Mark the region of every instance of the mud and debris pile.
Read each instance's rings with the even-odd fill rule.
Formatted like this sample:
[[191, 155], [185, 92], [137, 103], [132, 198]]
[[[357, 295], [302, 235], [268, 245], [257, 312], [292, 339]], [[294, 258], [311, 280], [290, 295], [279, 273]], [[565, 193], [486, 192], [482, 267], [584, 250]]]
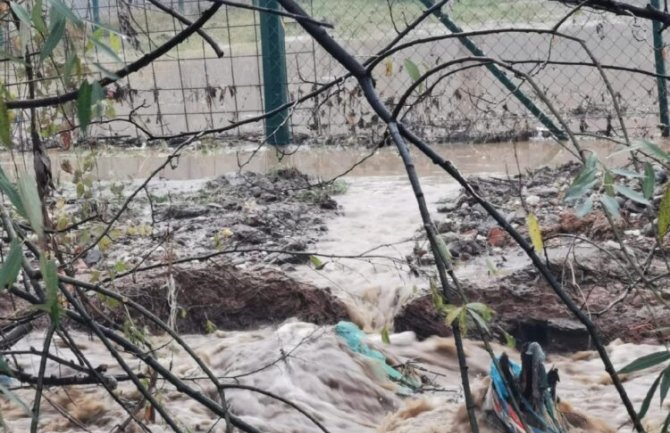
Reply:
[[[631, 291], [629, 282], [622, 272], [611, 271], [615, 267], [622, 269], [623, 265], [606, 254], [593, 248], [588, 253], [578, 253], [579, 257], [565, 268], [556, 262], [550, 262], [550, 268], [570, 297], [595, 324], [602, 339], [608, 343], [618, 339], [629, 342], [653, 344], [668, 338], [658, 331], [670, 328], [670, 317], [666, 313], [667, 293], [660, 292], [660, 298], [647, 291]], [[503, 272], [498, 278], [463, 281], [464, 290], [469, 302], [478, 302], [489, 306], [495, 313], [488, 328], [501, 343], [507, 341], [507, 334], [513, 336], [517, 342], [538, 341], [551, 352], [570, 352], [593, 349], [592, 342], [586, 327], [575, 318], [536, 269], [530, 265], [507, 274]], [[397, 332], [413, 331], [420, 340], [434, 335], [446, 337], [453, 333], [444, 313], [438, 313], [430, 293], [416, 298], [404, 305], [394, 320], [394, 328]], [[480, 338], [475, 328], [471, 326], [467, 335], [473, 338]], [[580, 264], [580, 260], [588, 260], [595, 268]]]
[[304, 255], [293, 255], [279, 252], [283, 250], [302, 252], [326, 230], [324, 220], [337, 212], [337, 204], [330, 194], [335, 190], [332, 186], [317, 186], [304, 174], [295, 169], [283, 169], [267, 174], [248, 172], [235, 175], [222, 176], [207, 183], [203, 189], [195, 194], [181, 198], [180, 202], [159, 207], [157, 213], [158, 227], [162, 228], [170, 224], [175, 234], [173, 239], [176, 243], [194, 250], [228, 249], [233, 248], [243, 249], [276, 250], [272, 252], [263, 251], [245, 256], [245, 260], [260, 261], [276, 264], [291, 263], [304, 263], [310, 259]]
[[[122, 268], [129, 269], [140, 263], [144, 266], [212, 253], [218, 251], [232, 263], [240, 265], [268, 264], [289, 267], [296, 264], [309, 262], [309, 254], [303, 254], [327, 229], [326, 220], [338, 214], [338, 204], [331, 196], [345, 191], [346, 184], [339, 182], [322, 184], [295, 169], [278, 169], [267, 174], [247, 172], [226, 175], [213, 179], [194, 191], [170, 193], [164, 195], [154, 194], [149, 198], [141, 196], [136, 199], [136, 209], [125, 212], [115, 227], [112, 247], [103, 252], [98, 248], [89, 251], [83, 259], [86, 268], [104, 270], [122, 262]], [[139, 231], [137, 227], [144, 228], [142, 237], [130, 234]]]
[[[660, 202], [667, 187], [668, 175], [662, 170], [656, 170], [654, 188], [646, 206], [634, 199], [642, 196], [642, 180], [638, 177], [618, 175], [611, 180], [622, 187], [614, 190], [620, 216], [611, 218], [616, 228], [616, 236], [603, 207], [597, 203], [585, 216], [580, 216], [574, 202], [567, 202], [565, 197], [583, 166], [577, 163], [569, 163], [555, 168], [543, 167], [512, 177], [470, 177], [469, 181], [477, 193], [492, 204], [531, 245], [527, 217], [531, 214], [537, 217], [545, 248], [542, 254], [558, 282], [573, 300], [597, 326], [606, 342], [619, 338], [634, 342], [655, 342], [665, 339], [657, 330], [670, 327], [670, 318], [662, 311], [670, 293], [656, 284], [656, 295], [647, 290], [631, 290], [640, 281], [629, 261], [631, 257], [644, 261], [645, 278], [662, 277], [667, 271], [662, 249], [653, 249], [657, 241], [655, 231]], [[462, 282], [468, 301], [484, 303], [496, 312], [490, 328], [503, 341], [506, 332], [520, 341], [538, 341], [552, 352], [591, 349], [591, 340], [586, 329], [567, 308], [513, 240], [475, 200], [462, 191], [456, 198], [440, 202], [436, 222], [439, 234], [452, 255], [457, 274], [461, 268], [479, 266], [483, 272], [468, 273]], [[435, 335], [446, 336], [452, 334], [444, 315], [437, 313], [431, 295], [427, 293], [412, 300], [396, 316], [394, 326], [397, 331], [412, 330], [421, 338]], [[415, 261], [431, 274], [433, 261], [425, 260], [425, 253]], [[595, 186], [593, 194], [603, 194], [607, 186]]]
[[[297, 281], [276, 270], [266, 268], [253, 271], [236, 269], [232, 266], [210, 264], [194, 267], [175, 267], [170, 271], [147, 273], [137, 277], [135, 281], [129, 276], [114, 282], [123, 295], [145, 307], [166, 323], [170, 323], [171, 317], [178, 332], [186, 334], [199, 334], [210, 333], [217, 329], [224, 330], [239, 330], [256, 329], [269, 325], [277, 325], [290, 318], [321, 325], [332, 324], [348, 318], [347, 307], [327, 290], [319, 289]], [[128, 312], [135, 327], [146, 327], [151, 331], [162, 332], [149, 320], [131, 309], [127, 310], [118, 304], [99, 299], [99, 309], [121, 326], [126, 322]]]
[[[614, 239], [614, 234], [602, 207], [596, 203], [590, 213], [580, 216], [574, 202], [568, 203], [565, 199], [568, 190], [582, 167], [580, 163], [572, 162], [555, 168], [543, 167], [520, 175], [505, 177], [490, 177], [472, 176], [468, 180], [477, 194], [485, 199], [501, 212], [508, 223], [522, 234], [528, 236], [527, 218], [530, 213], [536, 216], [545, 239], [562, 234], [582, 235], [592, 240], [600, 241]], [[437, 229], [455, 259], [466, 260], [496, 248], [502, 248], [512, 245], [513, 241], [507, 234], [475, 199], [462, 191], [455, 199], [443, 200], [438, 208], [438, 212], [446, 216], [436, 219]], [[628, 235], [652, 238], [654, 234], [654, 226], [648, 217], [650, 208], [657, 209], [669, 178], [663, 170], [657, 170], [655, 191], [650, 206], [645, 206], [620, 193], [615, 198], [622, 216], [615, 220], [616, 226]], [[627, 179], [623, 176], [615, 176], [614, 181], [623, 185], [629, 190], [638, 189], [638, 179]]]

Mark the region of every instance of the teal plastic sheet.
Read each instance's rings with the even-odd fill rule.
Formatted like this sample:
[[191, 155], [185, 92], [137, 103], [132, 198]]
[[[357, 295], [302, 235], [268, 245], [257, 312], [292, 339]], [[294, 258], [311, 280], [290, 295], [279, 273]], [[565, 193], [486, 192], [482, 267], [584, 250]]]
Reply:
[[352, 351], [370, 359], [379, 364], [385, 375], [401, 385], [398, 390], [398, 394], [408, 395], [413, 393], [421, 385], [419, 381], [403, 374], [388, 364], [383, 353], [373, 349], [363, 342], [365, 335], [358, 326], [351, 322], [345, 321], [341, 321], [335, 327], [336, 334], [346, 342], [348, 346]]

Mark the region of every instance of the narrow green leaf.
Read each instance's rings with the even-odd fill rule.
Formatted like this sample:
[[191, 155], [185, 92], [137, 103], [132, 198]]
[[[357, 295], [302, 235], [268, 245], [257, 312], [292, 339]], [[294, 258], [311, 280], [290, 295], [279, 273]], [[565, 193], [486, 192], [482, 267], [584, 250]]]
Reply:
[[49, 57], [62, 39], [65, 33], [66, 20], [62, 17], [58, 17], [58, 18], [52, 25], [48, 36], [40, 52], [40, 61], [43, 61]]
[[578, 182], [580, 183], [573, 183], [568, 189], [565, 194], [565, 201], [577, 200], [581, 198], [593, 188], [598, 182], [595, 178], [595, 172], [593, 175], [594, 179], [593, 180]]
[[11, 134], [11, 126], [9, 116], [9, 111], [6, 104], [5, 95], [5, 91], [0, 91], [0, 140], [6, 148], [11, 149], [13, 145]]
[[475, 311], [468, 309], [468, 313], [473, 320], [478, 324], [481, 329], [488, 333], [490, 332], [486, 321], [480, 314]]
[[44, 235], [43, 215], [42, 210], [41, 201], [39, 196], [35, 179], [26, 173], [24, 173], [19, 177], [18, 188], [18, 192], [25, 209], [29, 221], [31, 226], [40, 239], [43, 239]]
[[96, 45], [95, 46], [108, 55], [116, 62], [120, 63], [124, 63], [122, 59], [117, 55], [115, 51], [106, 44], [98, 39], [99, 38], [94, 38], [92, 42]]
[[653, 196], [655, 184], [655, 173], [653, 168], [650, 163], [645, 163], [645, 173], [643, 183], [643, 194], [646, 199], [651, 199]]
[[532, 242], [534, 248], [537, 253], [541, 253], [544, 251], [543, 240], [541, 233], [541, 231], [537, 217], [532, 213], [527, 216], [527, 222], [528, 232]]
[[589, 155], [586, 160], [585, 165], [575, 178], [566, 192], [565, 200], [568, 201], [579, 199], [593, 188], [597, 182], [596, 175], [597, 174], [596, 165], [597, 161], [594, 155]]
[[74, 13], [72, 9], [60, 0], [49, 0], [53, 10], [62, 16], [66, 18], [78, 27], [82, 27], [83, 23], [82, 19]]
[[456, 319], [457, 320], [458, 319], [463, 311], [463, 307], [458, 307], [451, 305], [446, 305], [445, 307], [447, 310], [447, 315], [445, 320], [448, 325], [453, 325]]
[[421, 77], [421, 74], [418, 67], [413, 61], [409, 59], [405, 59], [404, 64], [404, 66], [407, 72], [410, 77], [414, 82], [418, 81]]
[[32, 21], [31, 15], [26, 8], [22, 4], [14, 2], [10, 2], [10, 6], [12, 10], [20, 20], [19, 31], [19, 39], [21, 48], [20, 51], [21, 55], [25, 54], [27, 45], [31, 41], [32, 37], [31, 33]]
[[621, 374], [629, 373], [649, 368], [662, 363], [669, 359], [670, 359], [670, 351], [661, 351], [640, 357], [618, 371]]
[[[650, 202], [644, 196], [628, 187], [619, 184], [615, 184], [614, 189], [620, 194], [638, 203], [649, 206]], [[652, 194], [653, 192], [653, 184], [652, 186]]]
[[632, 179], [633, 178], [643, 178], [643, 175], [639, 173], [629, 170], [617, 168], [618, 169], [611, 169], [610, 171], [614, 174], [624, 177]]
[[90, 83], [85, 79], [81, 84], [77, 101], [77, 113], [79, 122], [79, 126], [84, 134], [85, 134], [91, 119], [91, 99], [92, 87]]
[[118, 34], [114, 33], [110, 33], [109, 36], [109, 46], [114, 52], [114, 53], [118, 55], [121, 52], [122, 48], [122, 40], [120, 36]]
[[604, 170], [603, 177], [603, 185], [608, 196], [615, 196], [614, 183], [614, 178], [612, 173], [608, 170]]
[[43, 254], [40, 261], [40, 267], [45, 285], [46, 286], [47, 298], [46, 303], [40, 307], [50, 315], [52, 322], [56, 325], [60, 322], [61, 312], [61, 308], [58, 299], [58, 280], [57, 267], [54, 261], [45, 259], [47, 258]]
[[92, 42], [97, 39], [99, 39], [104, 36], [105, 33], [103, 28], [97, 27], [92, 33], [90, 39], [91, 43]]
[[660, 404], [662, 405], [670, 389], [670, 366], [663, 371], [660, 386]]
[[458, 323], [461, 334], [465, 335], [467, 332], [468, 321], [467, 320], [467, 310], [464, 308], [462, 308], [460, 313], [458, 317]]
[[314, 256], [309, 256], [310, 262], [311, 262], [315, 269], [316, 270], [321, 270], [325, 267], [326, 263], [323, 263], [318, 257]]
[[590, 213], [593, 207], [593, 202], [592, 197], [588, 196], [577, 209], [576, 212], [576, 216], [580, 218], [584, 217], [585, 216], [589, 213]]
[[381, 331], [381, 335], [382, 341], [384, 344], [390, 344], [390, 338], [388, 328], [385, 326], [384, 326]]
[[661, 378], [662, 374], [658, 376], [649, 389], [647, 394], [640, 408], [638, 415], [640, 419], [644, 418], [649, 408], [652, 399]]
[[648, 153], [662, 160], [670, 160], [670, 155], [662, 149], [656, 144], [646, 140], [642, 140], [641, 143], [641, 148]]
[[449, 269], [452, 267], [452, 262], [453, 260], [450, 252], [445, 242], [441, 237], [437, 236], [436, 239], [437, 249], [440, 257], [446, 268]]
[[217, 326], [212, 322], [208, 319], [207, 318], [205, 325], [205, 332], [206, 334], [210, 334], [216, 331], [217, 330]]
[[668, 229], [670, 226], [670, 183], [666, 188], [662, 199], [659, 207], [658, 222], [658, 228], [659, 238], [663, 239], [668, 231]]
[[637, 142], [638, 143], [631, 146], [624, 145], [617, 150], [612, 152], [608, 154], [607, 159], [611, 159], [619, 155], [624, 154], [629, 154], [633, 152], [634, 151], [639, 150], [643, 148], [643, 146], [641, 143]]
[[21, 269], [22, 263], [22, 254], [21, 245], [18, 241], [14, 240], [10, 246], [9, 252], [1, 269], [0, 270], [0, 291], [4, 289], [15, 282]]
[[33, 6], [31, 13], [31, 20], [34, 26], [40, 33], [44, 35], [47, 31], [47, 27], [43, 15], [43, 4], [42, 0], [37, 0]]
[[619, 209], [619, 205], [616, 199], [608, 195], [604, 195], [600, 197], [600, 201], [604, 208], [607, 213], [611, 216], [617, 219], [620, 215]]
[[434, 306], [436, 310], [441, 311], [444, 307], [444, 301], [442, 296], [437, 289], [437, 285], [434, 278], [431, 278], [429, 282], [431, 293], [432, 301]]
[[22, 4], [12, 1], [10, 4], [11, 10], [15, 13], [22, 23], [26, 24], [29, 28], [32, 24], [31, 14], [28, 11]]
[[483, 303], [477, 302], [473, 302], [466, 305], [468, 310], [473, 311], [479, 314], [484, 320], [488, 322], [493, 318], [494, 312], [489, 306]]
[[10, 200], [20, 215], [27, 219], [28, 218], [27, 213], [23, 204], [20, 196], [17, 190], [12, 183], [7, 177], [0, 166], [0, 189]]
[[503, 329], [501, 327], [500, 331], [501, 330], [505, 339], [505, 345], [510, 348], [515, 349], [517, 345], [516, 339], [512, 335], [508, 333]]

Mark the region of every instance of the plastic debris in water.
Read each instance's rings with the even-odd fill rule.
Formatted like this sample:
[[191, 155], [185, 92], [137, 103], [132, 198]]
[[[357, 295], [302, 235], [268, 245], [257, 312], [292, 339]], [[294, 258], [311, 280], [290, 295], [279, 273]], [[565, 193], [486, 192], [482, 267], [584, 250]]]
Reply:
[[397, 391], [398, 394], [405, 395], [410, 395], [422, 385], [419, 380], [406, 376], [388, 364], [385, 355], [379, 351], [372, 349], [362, 341], [366, 336], [357, 325], [351, 322], [345, 321], [340, 321], [335, 327], [335, 331], [338, 336], [344, 340], [352, 351], [372, 360], [375, 364], [379, 365], [385, 376], [401, 385]]

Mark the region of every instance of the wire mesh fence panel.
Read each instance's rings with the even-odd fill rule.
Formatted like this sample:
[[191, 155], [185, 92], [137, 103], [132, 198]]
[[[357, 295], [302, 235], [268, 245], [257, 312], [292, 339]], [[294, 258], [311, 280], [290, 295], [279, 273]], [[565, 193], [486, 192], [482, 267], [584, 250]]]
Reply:
[[[614, 104], [602, 74], [606, 75], [632, 136], [658, 135], [659, 109], [652, 28], [649, 21], [568, 6], [557, 0], [453, 0], [442, 8], [443, 17], [430, 16], [407, 35], [402, 43], [433, 37], [429, 42], [414, 44], [383, 59], [373, 70], [377, 90], [401, 118], [435, 140], [495, 140], [544, 134], [549, 124], [561, 126], [556, 114], [562, 116], [570, 127], [581, 134], [622, 134]], [[263, 66], [259, 11], [224, 5], [202, 28], [209, 41], [196, 33], [153, 62], [105, 88], [105, 100], [96, 108], [92, 136], [98, 140], [109, 139], [139, 143], [148, 137], [165, 137], [208, 129], [223, 129], [230, 124], [264, 113]], [[75, 90], [77, 81], [63, 76], [63, 70], [93, 79], [108, 77], [170, 40], [213, 4], [205, 0], [76, 0], [70, 4], [77, 15], [89, 23], [80, 29], [68, 27], [68, 34], [85, 34], [74, 42], [85, 44], [85, 56], [71, 66], [67, 47], [55, 50], [48, 60], [40, 63], [35, 78], [37, 96], [57, 95]], [[431, 0], [302, 0], [298, 1], [314, 18], [333, 24], [331, 35], [362, 62], [373, 59], [409, 24], [425, 11]], [[316, 97], [289, 108], [292, 140], [377, 140], [384, 132], [352, 78]], [[345, 70], [311, 39], [294, 20], [283, 16], [288, 101], [294, 101], [345, 74]], [[57, 144], [71, 141], [77, 122], [73, 103], [65, 106], [39, 109], [43, 136]], [[27, 70], [20, 62], [6, 61], [2, 63], [4, 85], [13, 99], [25, 99], [29, 94]], [[2, 25], [2, 50], [11, 56], [19, 54], [17, 25], [7, 19]], [[221, 133], [227, 137], [263, 138], [263, 126], [256, 121]], [[405, 94], [418, 77], [428, 72], [431, 77]], [[456, 27], [467, 34], [469, 43], [453, 36]], [[550, 28], [563, 19], [557, 34], [537, 31]], [[17, 112], [16, 123], [24, 122], [28, 113]], [[257, 0], [244, 0], [247, 5], [255, 5]], [[645, 6], [644, 0], [628, 2]], [[493, 66], [484, 57], [499, 62]], [[587, 51], [576, 39], [584, 41]], [[537, 113], [546, 115], [544, 122]]]

